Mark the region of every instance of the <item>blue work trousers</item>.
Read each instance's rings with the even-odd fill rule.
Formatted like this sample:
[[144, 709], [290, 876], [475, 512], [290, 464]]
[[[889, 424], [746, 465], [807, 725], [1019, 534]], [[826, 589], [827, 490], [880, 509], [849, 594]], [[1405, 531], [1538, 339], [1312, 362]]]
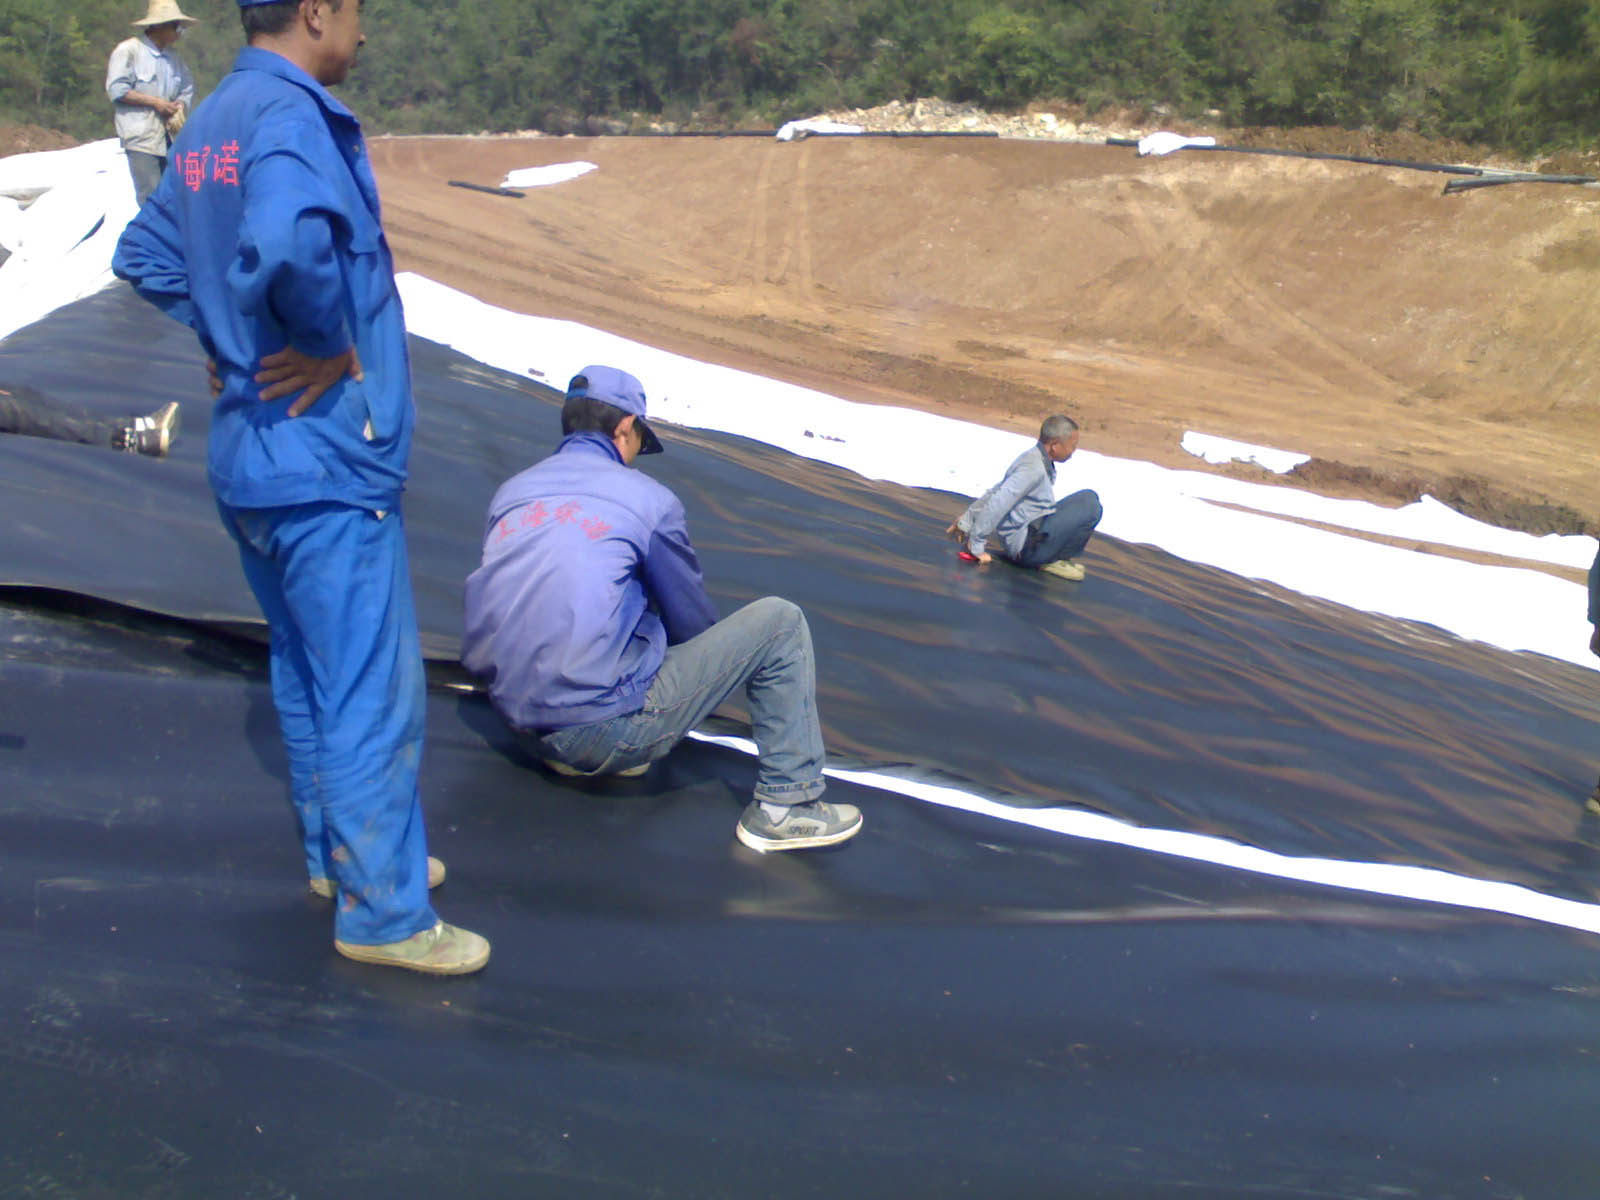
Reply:
[[1102, 516], [1102, 507], [1096, 492], [1086, 489], [1069, 495], [1057, 503], [1053, 511], [1030, 523], [1023, 549], [1015, 561], [1021, 566], [1037, 568], [1048, 562], [1076, 557], [1086, 547]]
[[344, 942], [372, 945], [399, 941], [436, 923], [427, 892], [426, 840], [418, 787], [425, 714], [425, 683], [401, 516], [329, 501], [281, 508], [251, 509], [218, 505], [225, 526], [238, 544], [243, 570], [270, 627], [272, 692], [288, 757], [292, 798], [301, 825], [308, 875], [337, 881], [335, 936]]
[[736, 690], [744, 688], [759, 756], [754, 798], [786, 806], [809, 801], [823, 793], [825, 756], [815, 698], [815, 662], [808, 624], [798, 606], [778, 597], [766, 597], [744, 607], [690, 640], [669, 648], [638, 712], [545, 733], [520, 735], [526, 748], [540, 758], [556, 760], [586, 773], [611, 773], [660, 759]]

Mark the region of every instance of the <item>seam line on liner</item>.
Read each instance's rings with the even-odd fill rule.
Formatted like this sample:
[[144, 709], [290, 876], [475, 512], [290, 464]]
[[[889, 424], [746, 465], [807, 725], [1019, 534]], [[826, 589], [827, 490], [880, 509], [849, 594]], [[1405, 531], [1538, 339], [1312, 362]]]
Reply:
[[[1519, 884], [1473, 878], [1429, 867], [1292, 856], [1209, 835], [1137, 826], [1107, 815], [1073, 808], [1018, 809], [951, 787], [898, 778], [868, 770], [824, 769], [826, 776], [927, 802], [1079, 839], [1109, 843], [1261, 875], [1372, 894], [1492, 912], [1591, 933], [1600, 933], [1600, 905], [1550, 896]], [[695, 732], [687, 736], [755, 756], [757, 747], [748, 739]]]

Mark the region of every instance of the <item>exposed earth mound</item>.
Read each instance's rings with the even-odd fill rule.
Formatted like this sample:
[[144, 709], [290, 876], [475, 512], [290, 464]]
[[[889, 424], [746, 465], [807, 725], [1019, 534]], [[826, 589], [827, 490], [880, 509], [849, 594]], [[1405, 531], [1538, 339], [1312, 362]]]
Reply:
[[[1189, 427], [1314, 455], [1288, 482], [1394, 504], [1426, 491], [1485, 520], [1542, 533], [1600, 526], [1595, 280], [1600, 276], [1600, 189], [1523, 183], [1444, 197], [1441, 175], [1336, 162], [1191, 151], [1155, 159], [1094, 143], [1165, 126], [1241, 144], [1447, 162], [1491, 162], [1471, 146], [1340, 130], [1201, 130], [1152, 111], [1093, 114], [1061, 105], [1005, 116], [934, 100], [831, 115], [883, 131], [999, 131], [1004, 137], [913, 140], [511, 137], [375, 139], [372, 148], [399, 263], [513, 309], [575, 319], [693, 355], [809, 384], [853, 399], [909, 405], [1024, 430], [1046, 409], [1067, 408], [1085, 421], [1091, 448], [1208, 470], [1177, 447]], [[601, 167], [578, 180], [512, 200], [446, 187], [450, 178], [495, 184], [507, 170], [579, 159]], [[72, 145], [67, 135], [34, 126], [0, 125], [0, 154]], [[1493, 165], [1594, 173], [1590, 158], [1569, 155], [1558, 162]]]
[[[1431, 486], [1487, 519], [1546, 532], [1600, 520], [1600, 341], [1594, 289], [1600, 274], [1600, 191], [1523, 183], [1444, 197], [1441, 175], [1341, 163], [1186, 151], [1161, 160], [1106, 146], [1015, 140], [520, 138], [380, 139], [371, 145], [399, 264], [509, 308], [581, 321], [682, 352], [790, 379], [859, 400], [915, 406], [1023, 430], [1052, 408], [1082, 417], [1092, 449], [1198, 467], [1177, 445], [1188, 428], [1308, 453], [1325, 465], [1306, 473], [1308, 486], [1390, 502]], [[510, 200], [447, 187], [451, 178], [494, 184], [510, 169], [583, 159], [600, 168], [573, 182]]]

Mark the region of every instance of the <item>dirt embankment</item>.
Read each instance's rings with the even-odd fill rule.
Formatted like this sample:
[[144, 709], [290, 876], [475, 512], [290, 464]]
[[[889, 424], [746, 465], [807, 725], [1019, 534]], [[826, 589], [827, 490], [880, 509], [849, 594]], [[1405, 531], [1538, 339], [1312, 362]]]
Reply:
[[0, 122], [0, 157], [21, 153], [69, 148], [79, 143], [75, 139], [59, 131], [33, 125]]
[[[1301, 451], [1319, 460], [1297, 480], [1318, 489], [1394, 503], [1427, 489], [1488, 520], [1544, 532], [1600, 523], [1600, 308], [1600, 190], [1522, 184], [1443, 197], [1440, 176], [1334, 162], [1192, 153], [1140, 160], [1131, 150], [1062, 142], [1007, 140], [526, 139], [378, 139], [372, 146], [399, 263], [512, 309], [578, 319], [625, 335], [863, 400], [914, 406], [1025, 431], [1053, 408], [1077, 414], [1094, 449], [1204, 470], [1177, 446], [1185, 428]], [[577, 181], [511, 201], [447, 188], [449, 178], [495, 183], [506, 170], [579, 159], [601, 168]]]
[[[1031, 433], [1042, 413], [1063, 408], [1082, 420], [1090, 448], [1204, 470], [1177, 445], [1186, 428], [1299, 451], [1316, 459], [1288, 481], [1324, 492], [1398, 503], [1426, 491], [1489, 521], [1543, 533], [1600, 526], [1600, 190], [1526, 183], [1444, 197], [1439, 175], [1335, 162], [1183, 152], [1161, 159], [1085, 142], [1173, 125], [1159, 113], [1091, 116], [1059, 107], [1003, 118], [1055, 131], [1056, 137], [939, 140], [547, 138], [374, 139], [372, 149], [399, 264], [516, 310], [576, 319], [651, 343], [867, 401], [912, 406]], [[1336, 131], [1233, 131], [1225, 140], [1446, 162], [1485, 161], [1466, 147]], [[579, 159], [601, 168], [576, 181], [511, 200], [450, 188], [450, 178], [496, 184], [506, 170]], [[974, 111], [927, 102], [873, 120], [966, 123]], [[70, 144], [52, 131], [0, 126], [0, 151]]]

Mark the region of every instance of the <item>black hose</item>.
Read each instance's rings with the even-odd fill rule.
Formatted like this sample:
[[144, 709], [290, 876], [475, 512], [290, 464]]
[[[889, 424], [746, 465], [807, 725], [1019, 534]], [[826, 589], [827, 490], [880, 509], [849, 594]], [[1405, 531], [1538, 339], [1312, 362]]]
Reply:
[[[1186, 146], [1186, 150], [1227, 152], [1349, 162], [1469, 176], [1482, 176], [1485, 172], [1483, 168], [1421, 162], [1377, 157], [1261, 147], [1217, 145], [1213, 146]], [[1137, 139], [1118, 138], [1107, 138], [1105, 144], [1113, 146], [1138, 147]]]
[[1448, 195], [1456, 192], [1515, 183], [1553, 183], [1575, 185], [1584, 185], [1599, 182], [1595, 177], [1576, 175], [1548, 175], [1533, 173], [1516, 173], [1500, 175], [1488, 175], [1482, 178], [1470, 180], [1453, 180], [1446, 183], [1442, 193]]
[[485, 185], [459, 180], [450, 180], [447, 185], [482, 192], [489, 194], [515, 198], [525, 198], [524, 192], [507, 188]]

